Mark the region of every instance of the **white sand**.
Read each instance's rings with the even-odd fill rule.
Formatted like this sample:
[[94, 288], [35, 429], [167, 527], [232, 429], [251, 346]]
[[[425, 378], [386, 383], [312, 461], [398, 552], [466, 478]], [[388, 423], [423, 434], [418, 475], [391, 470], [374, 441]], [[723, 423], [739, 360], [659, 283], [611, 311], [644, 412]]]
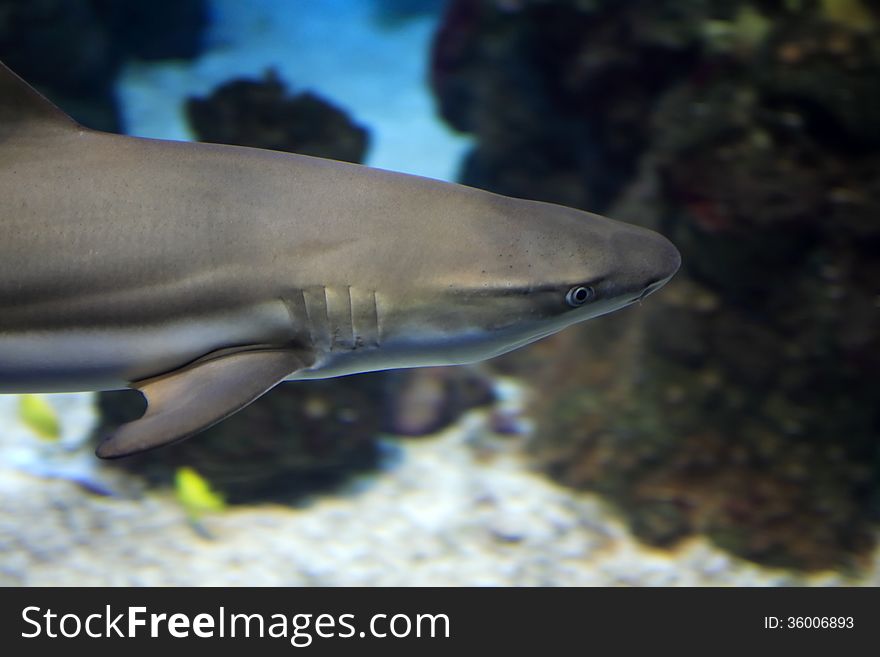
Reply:
[[[489, 437], [486, 412], [472, 412], [455, 427], [435, 437], [390, 443], [399, 454], [383, 473], [354, 480], [345, 492], [317, 497], [301, 509], [270, 505], [234, 508], [202, 519], [211, 541], [196, 533], [170, 492], [150, 492], [138, 499], [96, 496], [71, 481], [26, 473], [6, 458], [0, 465], [0, 585], [586, 585], [880, 585], [880, 552], [868, 572], [856, 581], [831, 573], [804, 577], [784, 571], [764, 569], [731, 556], [698, 538], [671, 552], [653, 550], [638, 543], [597, 497], [564, 489], [533, 473], [519, 455], [516, 440]], [[3, 454], [43, 451], [42, 464], [77, 474], [94, 465], [93, 477], [105, 477], [88, 449], [80, 449], [66, 460], [12, 422]], [[65, 424], [79, 419], [86, 430], [91, 416], [87, 398], [69, 396], [51, 400], [66, 405]], [[120, 490], [132, 490], [128, 475], [118, 475], [111, 485]], [[0, 417], [9, 417], [8, 403]]]

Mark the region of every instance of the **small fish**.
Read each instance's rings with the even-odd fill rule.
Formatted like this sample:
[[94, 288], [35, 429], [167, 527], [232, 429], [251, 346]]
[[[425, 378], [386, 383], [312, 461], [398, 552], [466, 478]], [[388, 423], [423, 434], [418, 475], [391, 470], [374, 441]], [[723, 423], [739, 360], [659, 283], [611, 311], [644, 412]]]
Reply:
[[56, 411], [44, 397], [34, 394], [24, 394], [20, 396], [18, 414], [21, 421], [31, 430], [40, 437], [47, 440], [55, 441], [59, 439], [61, 435], [60, 423]]
[[198, 520], [205, 512], [218, 512], [225, 509], [225, 503], [222, 496], [212, 490], [209, 483], [200, 474], [190, 467], [180, 467], [175, 474], [175, 490], [177, 499], [191, 520]]
[[97, 448], [98, 457], [116, 458], [187, 438], [233, 414], [284, 380], [324, 378], [391, 368], [470, 363], [511, 351], [576, 323], [628, 306], [663, 286], [679, 268], [680, 254], [667, 239], [651, 231], [562, 206], [505, 197], [455, 184], [312, 157], [232, 146], [141, 139], [92, 131], [78, 125], [0, 63], [0, 392], [49, 392], [136, 388], [148, 399], [146, 414], [111, 433]]

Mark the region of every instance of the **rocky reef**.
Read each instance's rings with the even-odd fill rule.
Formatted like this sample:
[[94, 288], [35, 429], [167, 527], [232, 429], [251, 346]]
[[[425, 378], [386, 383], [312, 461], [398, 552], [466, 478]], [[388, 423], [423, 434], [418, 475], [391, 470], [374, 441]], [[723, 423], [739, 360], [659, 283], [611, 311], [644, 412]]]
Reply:
[[363, 162], [368, 146], [368, 131], [353, 122], [345, 112], [311, 92], [304, 92], [294, 96], [288, 94], [285, 86], [274, 71], [268, 70], [263, 80], [238, 79], [222, 85], [207, 98], [190, 98], [186, 105], [187, 118], [198, 140], [213, 143], [222, 143], [304, 154], [355, 163]]
[[668, 547], [698, 532], [736, 554], [764, 564], [811, 570], [859, 567], [874, 545], [880, 511], [880, 391], [874, 379], [880, 359], [880, 186], [880, 134], [880, 12], [875, 4], [850, 0], [738, 2], [734, 0], [650, 1], [467, 1], [452, 2], [435, 44], [433, 82], [443, 116], [458, 129], [473, 133], [478, 142], [462, 173], [463, 181], [509, 194], [571, 204], [658, 228], [679, 245], [685, 266], [673, 284], [638, 308], [599, 321], [499, 363], [506, 371], [527, 372], [536, 385], [535, 433], [530, 450], [536, 463], [561, 482], [604, 493], [644, 542]]
[[201, 51], [203, 33], [209, 18], [207, 2], [203, 0], [152, 0], [148, 3], [130, 0], [0, 0], [0, 59], [43, 92], [84, 125], [96, 129], [118, 132], [123, 128], [114, 94], [114, 84], [121, 66], [130, 59], [194, 58]]
[[509, 1], [452, 1], [435, 42], [431, 79], [442, 117], [456, 129], [473, 134], [477, 143], [463, 167], [460, 181], [502, 193], [600, 210], [608, 206], [634, 172], [639, 158], [651, 135], [647, 119], [660, 94], [692, 67], [697, 56], [692, 43], [694, 17], [685, 8], [706, 3], [659, 2]]

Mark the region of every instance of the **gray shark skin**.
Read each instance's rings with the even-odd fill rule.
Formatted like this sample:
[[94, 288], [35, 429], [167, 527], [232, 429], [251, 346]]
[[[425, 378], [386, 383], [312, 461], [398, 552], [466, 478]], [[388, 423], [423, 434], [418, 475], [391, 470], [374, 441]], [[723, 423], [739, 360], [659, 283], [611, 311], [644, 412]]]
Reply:
[[119, 428], [97, 448], [99, 457], [115, 458], [186, 438], [236, 412], [283, 380], [330, 377], [391, 368], [468, 363], [502, 354], [582, 321], [631, 304], [664, 285], [680, 267], [679, 251], [660, 234], [592, 214], [545, 203], [513, 199], [458, 185], [317, 158], [239, 147], [142, 139], [97, 132], [80, 127], [0, 63], [0, 392], [77, 391], [133, 387], [145, 394], [149, 407], [142, 418]]

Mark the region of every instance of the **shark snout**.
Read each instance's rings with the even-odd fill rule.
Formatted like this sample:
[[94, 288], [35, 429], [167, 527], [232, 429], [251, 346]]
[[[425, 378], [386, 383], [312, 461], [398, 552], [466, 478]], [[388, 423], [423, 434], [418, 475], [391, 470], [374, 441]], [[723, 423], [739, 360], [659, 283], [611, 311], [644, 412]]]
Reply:
[[652, 233], [653, 244], [650, 248], [652, 249], [652, 254], [649, 258], [651, 262], [655, 280], [651, 282], [646, 290], [653, 291], [660, 287], [672, 278], [679, 269], [681, 264], [681, 257], [679, 251], [671, 241], [664, 236], [657, 233]]
[[626, 287], [634, 293], [634, 299], [641, 300], [660, 288], [670, 280], [678, 270], [681, 264], [680, 253], [672, 242], [658, 233], [642, 228], [633, 227], [618, 236], [617, 242], [621, 260], [624, 264], [625, 277], [628, 279]]

